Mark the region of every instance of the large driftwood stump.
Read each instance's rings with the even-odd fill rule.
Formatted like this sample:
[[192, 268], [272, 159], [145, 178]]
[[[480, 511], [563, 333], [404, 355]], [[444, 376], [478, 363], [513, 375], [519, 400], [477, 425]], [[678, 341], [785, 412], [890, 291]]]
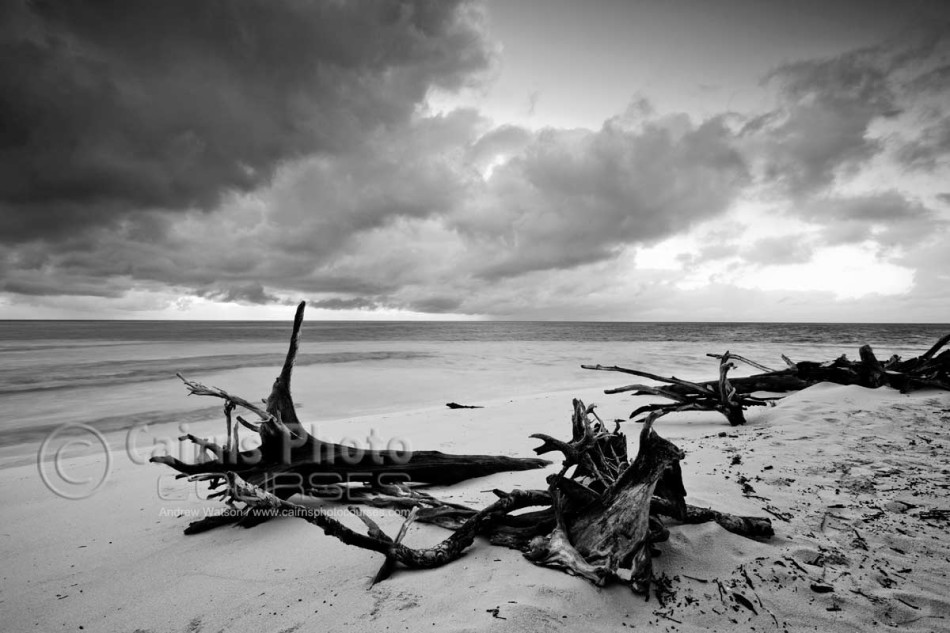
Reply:
[[[565, 456], [564, 471], [549, 480], [553, 506], [557, 517], [556, 528], [547, 537], [535, 539], [530, 545], [528, 556], [537, 563], [563, 568], [600, 584], [612, 579], [627, 583], [637, 592], [646, 593], [652, 576], [652, 543], [665, 539], [665, 530], [656, 518], [651, 526], [651, 504], [659, 479], [668, 471], [678, 473], [677, 463], [683, 456], [682, 450], [653, 432], [651, 419], [642, 427], [637, 457], [629, 463], [626, 453], [626, 438], [618, 431], [608, 432], [599, 419], [592, 422], [589, 417], [593, 410], [587, 409], [581, 401], [574, 400], [574, 438], [569, 444], [560, 443], [545, 436], [535, 436], [546, 441], [537, 451], [560, 450]], [[675, 504], [683, 500], [678, 488], [668, 503]], [[564, 475], [570, 466], [577, 466], [571, 478]]]

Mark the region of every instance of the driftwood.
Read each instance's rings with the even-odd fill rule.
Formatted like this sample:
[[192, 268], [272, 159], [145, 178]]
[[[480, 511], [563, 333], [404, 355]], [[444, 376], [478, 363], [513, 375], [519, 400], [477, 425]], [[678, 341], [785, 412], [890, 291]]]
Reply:
[[[373, 582], [386, 579], [398, 566], [419, 570], [444, 565], [460, 557], [479, 534], [487, 537], [492, 544], [520, 550], [535, 564], [561, 569], [601, 585], [611, 580], [627, 584], [637, 593], [647, 593], [652, 579], [653, 544], [666, 540], [668, 534], [660, 515], [682, 523], [714, 521], [738, 535], [768, 539], [773, 533], [769, 518], [741, 517], [684, 504], [685, 493], [678, 464], [684, 453], [654, 432], [651, 419], [642, 427], [637, 455], [631, 462], [626, 455], [626, 438], [617, 431], [607, 431], [591, 409], [575, 399], [572, 440], [562, 441], [542, 435], [535, 436], [543, 442], [535, 451], [540, 454], [558, 450], [564, 457], [561, 472], [548, 478], [548, 490], [493, 491], [498, 499], [481, 511], [445, 502], [402, 484], [383, 485], [377, 491], [364, 486], [347, 499], [351, 502], [410, 511], [396, 538], [390, 537], [369, 517], [352, 505], [347, 509], [367, 527], [366, 533], [358, 532], [322, 510], [301, 506], [246, 481], [234, 473], [227, 473], [226, 502], [263, 514], [277, 512], [306, 520], [346, 544], [384, 554], [384, 561]], [[453, 530], [451, 535], [432, 547], [416, 549], [402, 545], [402, 539], [412, 522], [430, 522]], [[511, 513], [526, 508], [538, 508], [520, 515]], [[198, 480], [214, 475], [197, 475]]]
[[[263, 486], [279, 498], [287, 499], [296, 494], [327, 495], [327, 488], [339, 495], [345, 492], [351, 483], [364, 483], [379, 487], [386, 484], [410, 482], [449, 485], [472, 478], [500, 472], [543, 468], [551, 463], [541, 459], [480, 455], [453, 455], [435, 451], [418, 451], [365, 449], [326, 442], [313, 437], [299, 421], [290, 392], [292, 371], [298, 348], [305, 303], [301, 303], [297, 310], [286, 360], [263, 408], [220, 389], [206, 386], [179, 376], [193, 395], [223, 398], [228, 440], [224, 447], [192, 435], [181, 436], [202, 448], [209, 458], [197, 463], [186, 463], [170, 456], [153, 457], [150, 461], [167, 465], [187, 476], [203, 476], [216, 489], [225, 482], [224, 474], [232, 473], [251, 486]], [[239, 451], [238, 425], [232, 423], [232, 412], [238, 407], [248, 410], [261, 420], [253, 424], [236, 415], [237, 423], [259, 434], [260, 446], [254, 449]], [[242, 520], [242, 516], [231, 515], [226, 517], [209, 517], [193, 524], [189, 530], [195, 532]], [[258, 522], [254, 516], [250, 516], [247, 524]]]
[[[654, 432], [651, 419], [642, 427], [637, 457], [629, 464], [626, 455], [626, 439], [618, 432], [608, 433], [599, 420], [591, 425], [583, 402], [574, 400], [574, 438], [570, 444], [556, 448], [565, 455], [563, 472], [549, 481], [557, 523], [552, 533], [531, 543], [528, 557], [547, 566], [563, 567], [601, 584], [609, 578], [627, 582], [638, 593], [647, 592], [652, 575], [652, 543], [665, 539], [668, 534], [656, 518], [651, 522], [651, 504], [659, 479], [685, 455], [680, 449]], [[680, 478], [679, 485], [670, 488], [675, 493], [665, 501], [672, 506], [682, 503], [685, 492]], [[553, 449], [555, 445], [550, 438], [538, 435], [546, 443], [535, 452], [541, 453]], [[564, 477], [565, 469], [577, 465], [571, 478]]]
[[[635, 409], [629, 417], [643, 423], [648, 417], [693, 410], [720, 412], [733, 426], [745, 423], [744, 410], [749, 407], [772, 404], [779, 398], [754, 396], [754, 392], [784, 393], [801, 390], [822, 382], [877, 388], [887, 386], [898, 389], [904, 394], [923, 387], [950, 390], [950, 349], [937, 353], [950, 342], [950, 333], [920, 356], [905, 361], [895, 355], [885, 362], [878, 360], [869, 344], [859, 348], [859, 360], [851, 361], [845, 355], [826, 363], [807, 361], [795, 362], [782, 355], [787, 367], [782, 370], [773, 370], [759, 363], [734, 354], [706, 354], [720, 360], [718, 379], [701, 382], [690, 382], [673, 377], [667, 378], [643, 371], [616, 366], [582, 365], [583, 369], [620, 372], [648, 378], [665, 384], [659, 387], [637, 384], [604, 390], [607, 395], [633, 391], [635, 395], [661, 396], [674, 402], [649, 404]], [[728, 371], [736, 367], [734, 360], [743, 362], [766, 372], [746, 377], [727, 378]]]
[[679, 379], [675, 377], [667, 378], [643, 371], [616, 366], [582, 365], [583, 369], [620, 372], [647, 378], [667, 384], [658, 387], [636, 384], [605, 390], [605, 394], [611, 394], [634, 391], [636, 395], [654, 395], [673, 400], [673, 404], [652, 404], [639, 407], [630, 414], [630, 420], [646, 414], [640, 421], [676, 412], [691, 411], [715, 411], [723, 414], [732, 425], [745, 424], [744, 410], [751, 406], [763, 406], [769, 404], [772, 399], [753, 396], [746, 392], [740, 392], [728, 377], [728, 372], [737, 366], [732, 361], [733, 356], [727, 352], [721, 357], [719, 369], [719, 380], [702, 383], [695, 383]]
[[[636, 457], [628, 458], [627, 439], [616, 426], [609, 430], [592, 407], [574, 399], [569, 441], [541, 434], [531, 436], [541, 441], [536, 454], [560, 452], [564, 458], [560, 471], [547, 477], [547, 490], [494, 491], [498, 500], [480, 510], [444, 502], [418, 489], [418, 483], [446, 484], [499, 471], [536, 468], [550, 463], [539, 459], [444, 454], [436, 451], [420, 451], [399, 456], [371, 450], [357, 459], [342, 446], [325, 443], [308, 434], [297, 419], [290, 393], [290, 378], [297, 349], [304, 304], [299, 305], [287, 358], [264, 409], [221, 390], [185, 380], [191, 393], [224, 398], [228, 441], [224, 447], [189, 435], [212, 459], [192, 465], [166, 456], [151, 460], [170, 466], [193, 480], [208, 481], [218, 496], [235, 510], [225, 518], [213, 517], [191, 525], [185, 533], [194, 533], [238, 519], [249, 525], [279, 513], [304, 519], [346, 544], [381, 553], [385, 559], [373, 582], [385, 579], [399, 566], [414, 569], [440, 566], [457, 559], [479, 534], [495, 545], [521, 550], [535, 564], [558, 568], [600, 584], [615, 580], [646, 594], [651, 584], [654, 544], [665, 540], [669, 533], [661, 517], [684, 523], [715, 521], [733, 533], [756, 538], [769, 538], [773, 532], [768, 518], [739, 517], [687, 504], [679, 463], [683, 451], [654, 432], [653, 423], [661, 413], [651, 412], [640, 431]], [[290, 499], [294, 495], [393, 509], [409, 514], [397, 535], [392, 538], [354, 504], [347, 508], [363, 525], [366, 532], [354, 530], [320, 508], [306, 507]], [[447, 538], [432, 547], [415, 549], [401, 543], [413, 522], [433, 523], [453, 531]], [[255, 451], [237, 452], [238, 427], [231, 419], [235, 407], [245, 408], [261, 418], [258, 424], [236, 417], [237, 423], [258, 432], [262, 446]], [[346, 486], [314, 483], [312, 475], [351, 475]], [[736, 396], [730, 391], [723, 396], [730, 403]], [[291, 484], [280, 481], [290, 475]]]
[[906, 393], [923, 388], [950, 390], [950, 348], [938, 354], [950, 341], [950, 333], [937, 341], [930, 349], [920, 356], [905, 360], [896, 355], [883, 362], [878, 359], [869, 345], [859, 347], [859, 360], [853, 362], [844, 355], [832, 361], [822, 363], [810, 361], [794, 362], [783, 356], [787, 366], [785, 370], [773, 371], [732, 380], [734, 386], [741, 394], [753, 391], [768, 391], [779, 392], [796, 391], [821, 382], [829, 382], [847, 385], [858, 385], [868, 388], [891, 387]]

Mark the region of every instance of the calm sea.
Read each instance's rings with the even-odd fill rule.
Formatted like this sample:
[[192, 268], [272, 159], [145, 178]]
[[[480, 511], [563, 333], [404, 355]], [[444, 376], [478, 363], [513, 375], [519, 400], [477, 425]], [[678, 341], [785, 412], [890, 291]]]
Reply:
[[[733, 351], [778, 369], [783, 353], [796, 360], [830, 360], [844, 353], [856, 358], [858, 346], [869, 342], [880, 357], [919, 355], [950, 329], [950, 324], [762, 324], [551, 322], [336, 322], [305, 322], [293, 389], [304, 419], [337, 419], [403, 409], [441, 406], [448, 401], [475, 403], [528, 394], [594, 386], [611, 387], [626, 383], [621, 375], [580, 370], [580, 363], [619, 364], [692, 379], [715, 377], [716, 361], [705, 356], [707, 352]], [[83, 422], [107, 431], [125, 428], [137, 423], [197, 421], [221, 415], [216, 402], [187, 396], [175, 372], [250, 398], [264, 397], [284, 358], [290, 322], [68, 321], [0, 321], [0, 445], [35, 441], [52, 427], [65, 422]]]

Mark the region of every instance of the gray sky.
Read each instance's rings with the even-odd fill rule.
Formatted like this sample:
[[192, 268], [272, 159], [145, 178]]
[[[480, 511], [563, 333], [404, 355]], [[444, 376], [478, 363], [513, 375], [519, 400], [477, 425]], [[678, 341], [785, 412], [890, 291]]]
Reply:
[[275, 2], [66, 2], [0, 3], [0, 318], [287, 318], [290, 304], [306, 297], [319, 318], [465, 318], [627, 320], [949, 321], [950, 300], [950, 5], [942, 1], [703, 1]]

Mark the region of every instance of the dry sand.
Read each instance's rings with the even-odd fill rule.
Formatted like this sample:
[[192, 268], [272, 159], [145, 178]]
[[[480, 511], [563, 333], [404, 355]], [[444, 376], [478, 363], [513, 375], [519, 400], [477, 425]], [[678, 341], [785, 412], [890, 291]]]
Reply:
[[[746, 427], [730, 428], [720, 416], [699, 414], [661, 419], [656, 429], [688, 452], [683, 467], [689, 502], [740, 514], [771, 515], [777, 536], [765, 543], [737, 537], [712, 524], [673, 527], [654, 568], [667, 594], [663, 604], [653, 594], [648, 601], [619, 586], [601, 588], [554, 570], [534, 566], [518, 553], [478, 541], [459, 562], [430, 571], [401, 571], [374, 588], [367, 585], [381, 562], [379, 555], [343, 545], [301, 520], [282, 518], [250, 530], [226, 528], [191, 537], [181, 535], [189, 518], [170, 515], [219, 506], [199, 499], [164, 468], [132, 464], [119, 447], [125, 438], [116, 436], [112, 471], [104, 486], [88, 499], [73, 502], [53, 496], [39, 480], [36, 466], [9, 456], [0, 472], [4, 519], [0, 542], [3, 565], [0, 599], [3, 631], [406, 631], [572, 630], [753, 631], [950, 631], [950, 541], [947, 537], [950, 477], [950, 394], [930, 392], [904, 396], [889, 390], [820, 385], [790, 396], [774, 408], [753, 412]], [[404, 437], [416, 448], [531, 456], [533, 431], [563, 436], [568, 432], [571, 395], [599, 404], [602, 418], [627, 417], [634, 400], [583, 388], [573, 392], [482, 402], [484, 409], [454, 411], [439, 407], [321, 423], [318, 431], [324, 439], [363, 438], [373, 429], [381, 438]], [[496, 475], [434, 492], [446, 498], [476, 506], [489, 502], [491, 488], [543, 487], [546, 471]], [[437, 527], [416, 526], [406, 540], [411, 545], [432, 545], [447, 534]], [[73, 460], [71, 474], [102, 468], [102, 457]], [[393, 514], [379, 522], [392, 531], [402, 522]]]

